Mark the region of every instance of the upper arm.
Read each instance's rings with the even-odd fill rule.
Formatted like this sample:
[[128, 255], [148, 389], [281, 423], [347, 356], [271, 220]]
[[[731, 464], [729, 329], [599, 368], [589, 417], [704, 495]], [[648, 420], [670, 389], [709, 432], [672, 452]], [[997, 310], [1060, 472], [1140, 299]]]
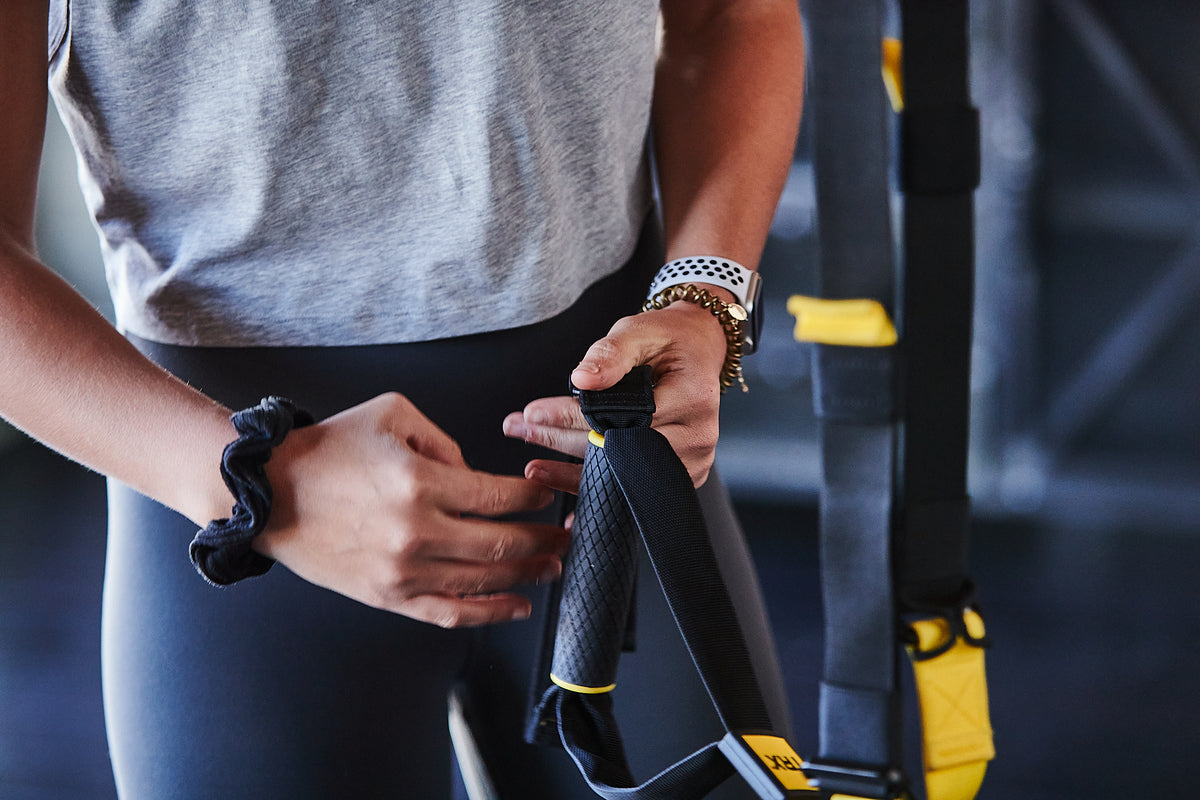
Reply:
[[33, 223], [37, 184], [47, 106], [47, 38], [48, 4], [46, 0], [13, 0], [5, 5], [4, 24], [0, 26], [0, 109], [3, 115], [0, 122], [0, 231], [5, 239], [15, 239], [20, 245], [32, 249]]

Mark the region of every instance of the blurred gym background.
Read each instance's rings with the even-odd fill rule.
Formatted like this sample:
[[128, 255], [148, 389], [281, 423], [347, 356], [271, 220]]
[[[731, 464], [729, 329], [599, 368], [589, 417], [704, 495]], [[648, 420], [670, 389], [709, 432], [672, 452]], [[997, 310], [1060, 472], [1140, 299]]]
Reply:
[[[979, 797], [1050, 800], [1191, 794], [1193, 761], [1200, 744], [1200, 597], [1193, 574], [1200, 564], [1200, 6], [1165, 0], [982, 0], [972, 3], [973, 93], [983, 119], [983, 183], [977, 194], [977, 290], [970, 467], [975, 516], [971, 559], [994, 646], [987, 659], [998, 757]], [[0, 799], [114, 798], [104, 736], [99, 684], [99, 607], [104, 551], [104, 482], [6, 428], [0, 428]], [[745, 366], [751, 393], [727, 397], [719, 459], [758, 558], [791, 687], [800, 752], [815, 750], [815, 706], [821, 642], [814, 513], [819, 478], [807, 348], [792, 341], [786, 296], [815, 291], [815, 231], [809, 135], [805, 129], [764, 260], [767, 316], [763, 347]], [[79, 196], [70, 144], [52, 111], [47, 133], [39, 205], [40, 252], [103, 310], [109, 307], [95, 237]]]

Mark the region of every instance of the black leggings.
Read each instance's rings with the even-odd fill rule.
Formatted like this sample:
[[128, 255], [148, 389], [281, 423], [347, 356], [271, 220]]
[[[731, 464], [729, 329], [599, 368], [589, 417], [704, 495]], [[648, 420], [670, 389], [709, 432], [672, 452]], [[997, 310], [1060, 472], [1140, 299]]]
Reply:
[[[555, 800], [591, 796], [565, 753], [523, 744], [522, 729], [542, 626], [537, 610], [545, 606], [545, 589], [532, 589], [536, 611], [532, 620], [471, 630], [444, 630], [368, 607], [302, 581], [283, 567], [226, 589], [211, 588], [191, 569], [186, 550], [195, 528], [187, 520], [115, 482], [110, 482], [110, 530], [104, 594], [103, 669], [106, 714], [117, 789], [124, 800], [322, 798], [448, 798], [453, 795], [452, 756], [446, 720], [448, 691], [457, 689], [500, 797]], [[150, 357], [230, 407], [243, 408], [272, 393], [291, 397], [321, 418], [386, 391], [401, 391], [460, 443], [472, 467], [518, 475], [527, 459], [546, 452], [500, 434], [501, 419], [536, 397], [563, 393], [569, 373], [590, 343], [605, 333], [614, 318], [635, 308], [658, 256], [644, 247], [642, 257], [592, 288], [572, 309], [548, 321], [515, 330], [411, 345], [321, 348], [185, 348], [134, 341]], [[722, 732], [648, 567], [641, 569], [637, 651], [622, 658], [618, 708], [636, 776], [646, 778]], [[786, 725], [786, 704], [769, 629], [747, 551], [720, 482], [713, 478], [701, 491], [713, 538], [748, 634], [772, 712]], [[715, 797], [753, 797], [734, 778]]]

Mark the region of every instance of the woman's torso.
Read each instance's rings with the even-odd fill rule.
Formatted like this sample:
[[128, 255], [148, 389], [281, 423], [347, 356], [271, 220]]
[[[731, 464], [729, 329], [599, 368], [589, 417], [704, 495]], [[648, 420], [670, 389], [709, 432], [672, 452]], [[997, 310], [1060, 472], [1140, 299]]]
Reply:
[[50, 88], [79, 152], [81, 185], [98, 227], [120, 327], [154, 342], [213, 346], [367, 344], [419, 341], [513, 327], [550, 317], [569, 306], [589, 284], [618, 268], [631, 253], [650, 200], [644, 152], [655, 56], [656, 2], [477, 0], [453, 3], [190, 0], [75, 0], [53, 3], [51, 27], [65, 32], [52, 46]]

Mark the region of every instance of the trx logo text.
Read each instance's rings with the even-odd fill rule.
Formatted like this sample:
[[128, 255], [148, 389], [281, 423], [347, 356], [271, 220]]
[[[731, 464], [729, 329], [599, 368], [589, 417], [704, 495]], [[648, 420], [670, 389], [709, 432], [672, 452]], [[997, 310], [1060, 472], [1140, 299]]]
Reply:
[[785, 755], [775, 755], [765, 754], [761, 756], [774, 771], [801, 771], [802, 767], [801, 761], [793, 756]]

